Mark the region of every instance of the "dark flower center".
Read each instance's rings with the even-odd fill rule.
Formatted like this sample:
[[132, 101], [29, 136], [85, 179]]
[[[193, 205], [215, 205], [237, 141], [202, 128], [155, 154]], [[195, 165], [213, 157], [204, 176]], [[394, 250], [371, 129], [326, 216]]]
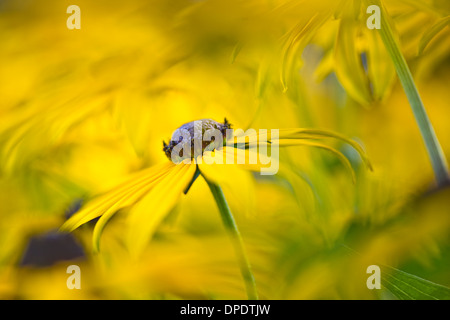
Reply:
[[183, 124], [182, 126], [175, 130], [169, 143], [163, 142], [163, 150], [170, 161], [178, 163], [186, 159], [193, 159], [202, 155], [206, 151], [211, 151], [219, 148], [223, 146], [224, 139], [226, 136], [226, 130], [231, 128], [231, 124], [225, 118], [223, 123], [220, 123], [211, 119], [202, 119]]

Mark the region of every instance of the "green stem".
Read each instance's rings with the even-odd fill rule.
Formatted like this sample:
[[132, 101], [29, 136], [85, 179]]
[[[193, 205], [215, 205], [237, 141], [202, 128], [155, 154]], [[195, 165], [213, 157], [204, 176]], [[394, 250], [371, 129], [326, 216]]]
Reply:
[[449, 179], [448, 169], [446, 159], [435, 133], [417, 89], [412, 76], [405, 59], [401, 52], [398, 44], [393, 35], [387, 16], [387, 12], [382, 6], [380, 0], [374, 0], [370, 2], [377, 4], [381, 8], [381, 28], [379, 29], [380, 35], [389, 54], [393, 62], [400, 81], [404, 89], [424, 141], [429, 155], [438, 186], [444, 185]]
[[233, 216], [220, 186], [210, 181], [203, 175], [202, 175], [207, 183], [211, 191], [219, 209], [223, 223], [230, 235], [235, 249], [240, 266], [241, 273], [245, 283], [247, 295], [249, 300], [258, 300], [258, 295], [255, 281], [248, 258], [246, 254], [241, 236]]

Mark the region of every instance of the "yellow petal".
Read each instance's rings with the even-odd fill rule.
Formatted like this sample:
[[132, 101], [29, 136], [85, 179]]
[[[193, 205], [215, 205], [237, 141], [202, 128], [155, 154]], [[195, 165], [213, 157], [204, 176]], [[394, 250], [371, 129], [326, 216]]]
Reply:
[[441, 19], [437, 22], [430, 28], [426, 31], [420, 40], [419, 47], [419, 54], [422, 54], [428, 45], [435, 37], [441, 31], [446, 27], [450, 25], [450, 16], [448, 16]]
[[372, 87], [373, 97], [376, 101], [380, 101], [388, 94], [396, 75], [394, 66], [390, 57], [382, 41], [378, 32], [373, 32], [373, 30], [368, 30], [364, 33], [369, 40], [369, 42], [366, 49], [367, 51], [368, 73]]
[[335, 67], [335, 58], [333, 53], [330, 49], [326, 54], [321, 60], [314, 72], [314, 77], [317, 82], [321, 82], [328, 76], [332, 73]]
[[368, 78], [365, 72], [360, 55], [355, 45], [355, 39], [357, 39], [357, 30], [358, 22], [349, 17], [344, 17], [341, 21], [335, 47], [335, 70], [338, 79], [349, 95], [359, 103], [363, 105], [369, 104], [372, 100]]
[[298, 70], [295, 66], [295, 62], [299, 60], [301, 53], [315, 33], [329, 18], [333, 14], [336, 3], [318, 1], [314, 2], [303, 2], [302, 6], [305, 12], [310, 12], [310, 14], [300, 15], [298, 18], [299, 22], [288, 34], [282, 50], [281, 63], [280, 78], [284, 91], [288, 89], [290, 82], [290, 77], [293, 73], [294, 70]]
[[[306, 143], [301, 143], [306, 139], [310, 140], [331, 138], [336, 139], [348, 144], [356, 150], [367, 167], [372, 171], [372, 166], [363, 148], [355, 141], [348, 138], [343, 135], [328, 130], [301, 128], [295, 128], [291, 129], [287, 128], [285, 129], [279, 129], [277, 135], [272, 137], [272, 131], [268, 130], [257, 132], [256, 131], [245, 136], [243, 135], [234, 137], [234, 142], [236, 145], [240, 143], [242, 148], [252, 146], [245, 155], [247, 158], [252, 152], [256, 154], [256, 144], [263, 145], [266, 143], [273, 148], [274, 146], [283, 147], [295, 145], [306, 145]], [[269, 163], [264, 161], [272, 160], [268, 157], [264, 158], [264, 155], [259, 152], [258, 155], [259, 163], [256, 165], [248, 167], [249, 170], [259, 170], [261, 167], [261, 163]], [[233, 154], [236, 151], [224, 148], [227, 158], [231, 162], [238, 163], [236, 161], [241, 153]], [[245, 139], [247, 139], [248, 143], [244, 145]]]
[[[348, 138], [341, 134], [326, 130], [314, 129], [280, 129], [279, 136], [279, 140], [288, 139], [316, 139], [333, 138], [341, 141], [348, 144], [358, 152], [361, 158], [368, 168], [373, 171], [372, 166], [365, 152], [361, 146], [355, 141]], [[281, 147], [287, 141], [280, 143]]]
[[169, 211], [175, 206], [183, 192], [191, 181], [196, 170], [196, 164], [190, 164], [180, 163], [171, 169], [171, 171], [159, 181], [149, 193], [130, 210], [128, 218], [129, 230], [127, 241], [129, 249], [134, 256], [139, 255], [143, 250], [160, 223], [166, 216]]
[[[157, 181], [166, 175], [175, 165], [171, 162], [167, 162], [142, 171], [138, 173], [131, 179], [101, 196], [88, 203], [87, 206], [67, 220], [60, 229], [62, 231], [72, 231], [81, 225], [105, 213], [106, 212], [113, 213], [122, 208], [130, 205], [137, 201], [141, 197], [153, 187], [152, 182]], [[110, 210], [114, 207], [114, 211]]]
[[230, 164], [229, 165], [221, 164], [209, 164], [203, 163], [199, 165], [199, 169], [204, 177], [215, 184], [220, 185], [226, 195], [227, 200], [233, 212], [238, 211], [249, 216], [253, 215], [255, 212], [255, 191], [254, 180], [251, 173], [239, 166]]
[[277, 143], [284, 146], [307, 146], [319, 148], [326, 150], [334, 154], [350, 172], [353, 183], [357, 182], [356, 181], [356, 178], [355, 173], [349, 161], [342, 153], [335, 149], [326, 145], [319, 143], [311, 141], [305, 140], [296, 140], [289, 139], [285, 140], [279, 140]]
[[[278, 155], [273, 153], [269, 143], [265, 142], [261, 142], [259, 148], [255, 147], [246, 149], [242, 148], [225, 147], [219, 150], [216, 150], [211, 153], [205, 153], [202, 158], [202, 163], [198, 165], [203, 168], [206, 173], [214, 171], [214, 168], [225, 165], [231, 165], [239, 167], [239, 168], [251, 171], [268, 172], [272, 168], [279, 168], [278, 159]], [[263, 153], [261, 146], [267, 146]], [[272, 152], [272, 155], [268, 154]]]

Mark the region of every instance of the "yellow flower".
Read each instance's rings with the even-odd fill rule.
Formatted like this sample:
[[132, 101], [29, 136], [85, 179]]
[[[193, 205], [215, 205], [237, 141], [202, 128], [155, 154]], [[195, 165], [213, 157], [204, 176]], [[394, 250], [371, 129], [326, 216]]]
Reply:
[[[233, 177], [220, 175], [221, 170], [217, 166], [227, 167], [226, 163], [230, 163], [248, 170], [257, 171], [265, 167], [272, 161], [277, 161], [277, 159], [268, 159], [267, 154], [260, 152], [261, 148], [254, 150], [254, 142], [268, 146], [272, 149], [279, 146], [296, 146], [303, 145], [321, 148], [331, 151], [351, 170], [351, 166], [347, 159], [338, 151], [324, 144], [312, 140], [327, 138], [336, 138], [348, 143], [358, 151], [365, 162], [369, 164], [363, 151], [358, 144], [338, 134], [321, 130], [307, 129], [281, 129], [275, 138], [263, 131], [247, 135], [236, 135], [232, 137], [233, 142], [230, 146], [229, 141], [225, 141], [225, 146], [216, 148], [208, 151], [203, 149], [201, 155], [192, 162], [192, 158], [183, 159], [177, 164], [171, 161], [159, 164], [139, 172], [127, 181], [104, 194], [95, 198], [80, 211], [73, 216], [61, 227], [61, 231], [72, 231], [89, 221], [100, 216], [93, 233], [93, 240], [94, 250], [98, 250], [100, 237], [107, 222], [120, 209], [132, 206], [129, 215], [129, 235], [128, 239], [130, 248], [137, 253], [143, 249], [160, 223], [171, 209], [175, 206], [182, 194], [187, 191], [190, 185], [200, 172], [208, 180], [221, 182], [224, 178], [232, 181]], [[254, 155], [257, 160], [256, 164], [247, 161]], [[212, 160], [222, 159], [221, 164], [215, 164]], [[214, 120], [204, 119], [199, 121], [203, 123]]]
[[[393, 29], [397, 42], [401, 43], [402, 52], [408, 61], [412, 60], [417, 64], [416, 68], [425, 74], [427, 66], [442, 60], [448, 51], [448, 41], [442, 41], [446, 37], [437, 36], [449, 23], [448, 9], [444, 5], [428, 1], [383, 1], [343, 0], [320, 8], [315, 15], [310, 14], [308, 19], [301, 17], [295, 27], [291, 29], [286, 36], [282, 53], [281, 81], [285, 90], [296, 85], [292, 82], [293, 70], [297, 70], [296, 65], [300, 64], [300, 56], [307, 45], [314, 44], [321, 48], [322, 59], [316, 70], [316, 78], [320, 81], [333, 72], [349, 96], [360, 105], [367, 106], [373, 103], [382, 101], [391, 91], [395, 78], [395, 68], [378, 32], [367, 27], [367, 21], [372, 14], [366, 12], [369, 5], [379, 5], [387, 7], [383, 13]], [[435, 52], [422, 53], [433, 38], [439, 38], [434, 44]], [[423, 32], [417, 32], [416, 25], [420, 25]]]

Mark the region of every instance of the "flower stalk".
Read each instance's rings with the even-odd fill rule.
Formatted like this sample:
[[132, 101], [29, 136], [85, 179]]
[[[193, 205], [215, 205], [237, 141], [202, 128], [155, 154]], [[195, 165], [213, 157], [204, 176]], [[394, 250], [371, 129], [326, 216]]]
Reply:
[[442, 186], [449, 181], [449, 174], [446, 159], [428, 116], [405, 59], [401, 52], [398, 44], [394, 37], [391, 27], [388, 20], [386, 12], [382, 5], [380, 0], [375, 0], [370, 2], [377, 4], [381, 9], [381, 28], [378, 30], [385, 46], [394, 64], [397, 74], [406, 94], [420, 131], [429, 155], [436, 180], [438, 186]]
[[251, 270], [251, 267], [244, 246], [241, 235], [227, 202], [223, 192], [220, 186], [209, 180], [203, 175], [202, 175], [207, 183], [216, 202], [220, 212], [223, 223], [231, 238], [238, 260], [240, 266], [240, 270], [245, 283], [247, 295], [249, 300], [258, 300], [258, 295], [254, 276]]

